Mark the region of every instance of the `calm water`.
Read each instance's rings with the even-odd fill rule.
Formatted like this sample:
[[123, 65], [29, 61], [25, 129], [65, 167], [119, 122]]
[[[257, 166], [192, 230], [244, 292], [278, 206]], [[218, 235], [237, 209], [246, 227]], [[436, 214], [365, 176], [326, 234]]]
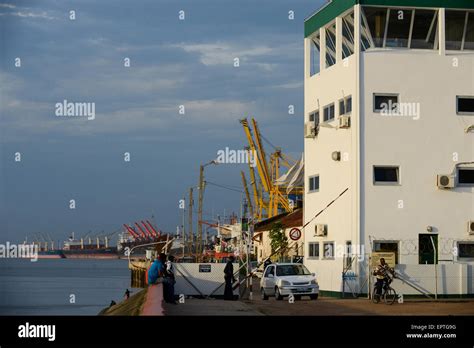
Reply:
[[[111, 300], [118, 302], [122, 300], [126, 289], [130, 287], [130, 274], [128, 268], [127, 260], [39, 259], [36, 263], [26, 259], [0, 259], [0, 315], [95, 315], [110, 304]], [[70, 294], [75, 294], [75, 304], [70, 304]]]

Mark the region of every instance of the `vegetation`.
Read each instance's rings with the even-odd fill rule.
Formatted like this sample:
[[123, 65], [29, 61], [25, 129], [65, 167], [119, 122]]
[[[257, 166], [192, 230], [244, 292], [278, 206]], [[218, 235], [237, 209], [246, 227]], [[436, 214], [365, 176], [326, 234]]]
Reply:
[[285, 234], [283, 226], [281, 222], [275, 222], [272, 226], [269, 233], [271, 249], [272, 249], [272, 254], [277, 250], [279, 250], [277, 254], [281, 260], [287, 252], [286, 248], [288, 245], [288, 239]]

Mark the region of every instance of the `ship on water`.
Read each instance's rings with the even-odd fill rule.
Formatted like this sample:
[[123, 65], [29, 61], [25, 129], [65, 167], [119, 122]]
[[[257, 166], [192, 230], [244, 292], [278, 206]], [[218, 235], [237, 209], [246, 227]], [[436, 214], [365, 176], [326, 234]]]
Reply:
[[[107, 259], [128, 258], [129, 255], [136, 258], [144, 257], [147, 249], [152, 249], [157, 242], [164, 242], [171, 238], [157, 229], [147, 220], [134, 223], [136, 226], [123, 225], [124, 229], [120, 229], [107, 235], [103, 235], [92, 238], [87, 235], [78, 239], [75, 238], [74, 231], [67, 240], [63, 242], [63, 248], [54, 249], [54, 242], [49, 238], [49, 243], [44, 237], [42, 242], [35, 242], [39, 247], [38, 258], [45, 259], [60, 259], [64, 258], [69, 259]], [[116, 246], [109, 245], [113, 235], [120, 231]]]

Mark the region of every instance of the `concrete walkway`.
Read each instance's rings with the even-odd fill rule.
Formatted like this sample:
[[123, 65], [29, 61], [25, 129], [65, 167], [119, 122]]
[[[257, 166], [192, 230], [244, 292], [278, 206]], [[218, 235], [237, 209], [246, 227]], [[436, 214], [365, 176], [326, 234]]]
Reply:
[[186, 299], [184, 303], [179, 303], [175, 305], [164, 303], [164, 307], [165, 315], [170, 316], [207, 316], [205, 315], [214, 316], [260, 316], [263, 314], [241, 301], [228, 301], [217, 299], [199, 299], [192, 298]]

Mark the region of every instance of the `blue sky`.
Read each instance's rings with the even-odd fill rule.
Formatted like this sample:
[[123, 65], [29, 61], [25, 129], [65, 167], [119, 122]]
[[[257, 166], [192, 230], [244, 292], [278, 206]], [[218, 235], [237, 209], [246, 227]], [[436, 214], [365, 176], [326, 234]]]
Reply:
[[[0, 199], [1, 240], [17, 241], [38, 232], [48, 233], [56, 240], [63, 240], [73, 231], [78, 235], [104, 230], [112, 233], [123, 224], [150, 217], [153, 211], [158, 227], [165, 231], [175, 231], [182, 219], [178, 203], [191, 186], [197, 186], [199, 165], [217, 157], [217, 151], [227, 148], [238, 150], [247, 144], [238, 120], [244, 117], [255, 117], [264, 136], [294, 158], [303, 152], [303, 20], [322, 4], [324, 0], [198, 1], [50, 1], [3, 2], [0, 6]], [[207, 185], [204, 204], [205, 219], [240, 211], [241, 193]], [[206, 180], [219, 184], [241, 187], [240, 170], [248, 171], [245, 164], [223, 164], [206, 168]], [[55, 117], [55, 104], [64, 100], [75, 102], [94, 102], [96, 110], [96, 119]], [[69, 209], [69, 199], [76, 199], [76, 210]], [[295, 115], [288, 115], [289, 104], [295, 105]], [[185, 10], [185, 21], [179, 21], [179, 10]], [[69, 10], [75, 10], [76, 20], [69, 20]], [[14, 162], [15, 152], [21, 152], [21, 162]], [[124, 162], [124, 152], [130, 152], [131, 162]], [[185, 115], [179, 115], [179, 105], [185, 105]], [[295, 20], [288, 20], [289, 10], [294, 11]], [[14, 65], [16, 57], [21, 58], [21, 68]], [[232, 66], [236, 57], [241, 61], [238, 68]], [[123, 66], [127, 56], [131, 62], [130, 68]], [[267, 154], [273, 149], [265, 143]]]

